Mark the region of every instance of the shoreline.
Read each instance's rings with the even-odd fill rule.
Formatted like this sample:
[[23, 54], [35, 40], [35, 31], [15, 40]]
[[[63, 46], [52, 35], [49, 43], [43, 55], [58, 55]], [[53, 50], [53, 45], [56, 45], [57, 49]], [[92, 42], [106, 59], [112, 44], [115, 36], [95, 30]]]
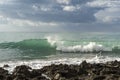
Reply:
[[42, 67], [44, 68], [38, 69], [33, 69], [30, 67], [26, 65], [19, 65], [19, 66], [17, 65], [12, 72], [13, 73], [9, 73], [9, 71], [4, 69], [5, 68], [10, 66], [8, 65], [4, 65], [4, 67], [0, 67], [0, 80], [120, 80], [120, 61], [114, 60], [116, 61], [111, 61], [103, 63], [93, 63], [95, 64], [88, 63], [85, 61], [84, 61], [79, 65], [70, 64], [72, 65], [63, 64], [59, 64], [59, 65], [54, 64], [47, 66]]

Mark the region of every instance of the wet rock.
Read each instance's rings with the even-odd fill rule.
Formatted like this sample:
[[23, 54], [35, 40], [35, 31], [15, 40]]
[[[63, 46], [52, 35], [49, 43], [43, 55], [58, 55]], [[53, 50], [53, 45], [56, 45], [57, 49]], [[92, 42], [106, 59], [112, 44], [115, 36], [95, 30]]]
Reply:
[[8, 66], [10, 65], [6, 64], [2, 67], [5, 68], [10, 67]]
[[8, 71], [0, 67], [0, 75], [8, 75]]
[[0, 80], [4, 80], [5, 76], [4, 75], [0, 75]]
[[15, 77], [18, 77], [18, 75], [23, 75], [27, 77], [30, 77], [31, 75], [30, 69], [31, 70], [32, 70], [29, 66], [23, 65], [19, 66], [17, 66], [14, 70], [12, 75]]
[[55, 80], [59, 80], [61, 75], [58, 73], [57, 73], [53, 79]]
[[80, 66], [82, 68], [87, 68], [88, 67], [88, 63], [85, 61], [83, 61]]
[[103, 80], [107, 77], [104, 76], [97, 76], [92, 80]]
[[13, 73], [8, 73], [8, 71], [2, 68], [0, 68], [0, 80], [120, 80], [120, 61], [113, 61], [105, 63], [97, 63], [92, 64], [88, 63], [85, 61], [84, 61], [79, 65], [71, 65], [61, 64], [57, 65], [53, 64], [49, 66], [46, 66], [41, 69], [33, 69], [28, 66], [24, 65], [18, 66], [13, 70]]
[[15, 80], [29, 80], [29, 78], [28, 78], [24, 75], [20, 75], [22, 74], [18, 75], [14, 78], [12, 79]]
[[50, 80], [46, 78], [47, 77], [42, 76], [38, 76], [38, 77], [31, 79], [34, 80]]
[[30, 77], [32, 78], [40, 76], [42, 76], [42, 74], [40, 70], [41, 69], [33, 69], [31, 72], [31, 76]]
[[14, 70], [12, 74], [14, 80], [48, 80], [46, 77], [42, 76], [42, 73], [40, 69], [32, 69], [31, 67], [24, 65], [20, 65], [22, 66], [17, 66]]
[[8, 71], [3, 69], [3, 68], [0, 67], [0, 80], [4, 80], [8, 74]]
[[5, 80], [13, 80], [13, 79], [11, 75], [7, 75], [9, 76], [6, 76]]

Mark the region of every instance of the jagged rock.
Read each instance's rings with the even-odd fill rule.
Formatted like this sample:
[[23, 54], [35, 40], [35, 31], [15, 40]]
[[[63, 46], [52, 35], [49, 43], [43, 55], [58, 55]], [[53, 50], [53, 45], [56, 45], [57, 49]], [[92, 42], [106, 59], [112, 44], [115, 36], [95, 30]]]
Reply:
[[32, 79], [33, 80], [50, 80], [46, 78], [47, 77], [41, 76], [39, 76]]
[[107, 77], [104, 76], [97, 76], [92, 80], [103, 80]]
[[2, 67], [6, 68], [9, 67], [9, 66], [10, 65], [6, 64]]
[[61, 75], [58, 73], [57, 73], [53, 79], [55, 80], [59, 80]]
[[3, 69], [3, 68], [0, 67], [0, 80], [4, 80], [8, 74], [8, 71]]
[[40, 76], [42, 76], [42, 74], [40, 70], [41, 69], [33, 69], [31, 72], [31, 76], [30, 77], [32, 78]]
[[8, 71], [0, 67], [0, 75], [8, 75]]
[[14, 78], [12, 79], [15, 80], [29, 80], [29, 78], [28, 78], [24, 75], [18, 75]]
[[14, 69], [12, 74], [8, 73], [8, 71], [2, 68], [0, 68], [0, 80], [120, 80], [120, 61], [113, 61], [105, 63], [96, 63], [92, 64], [88, 63], [85, 61], [84, 61], [79, 65], [71, 65], [61, 64], [57, 65], [53, 64], [49, 66], [46, 66], [41, 69], [33, 69], [28, 66], [24, 65], [18, 66]]
[[13, 80], [13, 79], [11, 75], [7, 75], [9, 76], [6, 76], [5, 80]]
[[22, 66], [17, 66], [14, 70], [12, 75], [15, 77], [17, 77], [19, 75], [23, 75], [27, 77], [30, 77], [31, 75], [30, 69], [31, 71], [32, 69], [32, 68], [28, 66], [24, 65], [20, 65]]

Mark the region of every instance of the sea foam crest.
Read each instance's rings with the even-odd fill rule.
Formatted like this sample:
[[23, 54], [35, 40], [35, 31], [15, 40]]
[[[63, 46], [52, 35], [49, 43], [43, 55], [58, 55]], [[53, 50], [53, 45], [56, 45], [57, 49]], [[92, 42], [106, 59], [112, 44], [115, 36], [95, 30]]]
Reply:
[[64, 52], [89, 52], [100, 51], [104, 51], [104, 49], [103, 45], [97, 44], [94, 42], [90, 42], [89, 44], [85, 45], [81, 45], [69, 46], [65, 47], [67, 46], [59, 46], [58, 45], [57, 50]]
[[56, 36], [46, 36], [48, 37], [44, 37], [47, 39], [48, 43], [49, 43], [53, 46], [59, 46], [64, 44], [64, 41], [61, 41], [60, 37]]
[[95, 42], [89, 42], [88, 44], [84, 45], [75, 45], [69, 46], [71, 45], [66, 46], [64, 41], [61, 40], [60, 37], [56, 36], [49, 36], [45, 37], [49, 43], [53, 46], [56, 46], [56, 50], [59, 51], [68, 53], [66, 52], [70, 53], [71, 52], [87, 52], [85, 53], [90, 52], [94, 52], [107, 51], [112, 51], [112, 49], [110, 49], [102, 45]]

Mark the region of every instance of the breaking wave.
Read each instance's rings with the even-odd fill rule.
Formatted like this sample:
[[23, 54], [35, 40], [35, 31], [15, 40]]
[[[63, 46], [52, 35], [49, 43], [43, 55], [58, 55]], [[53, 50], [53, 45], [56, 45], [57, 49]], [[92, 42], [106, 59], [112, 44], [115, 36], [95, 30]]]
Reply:
[[42, 52], [40, 51], [44, 52], [44, 51], [48, 52], [52, 52], [50, 51], [54, 52], [58, 51], [62, 53], [80, 53], [78, 52], [82, 53], [86, 53], [99, 52], [120, 52], [119, 46], [118, 48], [117, 46], [112, 48], [106, 47], [104, 45], [96, 43], [97, 42], [89, 42], [88, 44], [82, 45], [81, 44], [73, 45], [71, 42], [71, 45], [65, 45], [65, 43], [66, 41], [61, 40], [57, 37], [54, 37], [54, 38], [50, 36], [46, 37], [44, 38], [46, 39], [29, 39], [17, 42], [10, 42], [0, 43], [0, 49], [11, 48], [9, 49], [13, 48], [12, 49], [16, 48], [14, 49], [26, 50], [30, 50]]

